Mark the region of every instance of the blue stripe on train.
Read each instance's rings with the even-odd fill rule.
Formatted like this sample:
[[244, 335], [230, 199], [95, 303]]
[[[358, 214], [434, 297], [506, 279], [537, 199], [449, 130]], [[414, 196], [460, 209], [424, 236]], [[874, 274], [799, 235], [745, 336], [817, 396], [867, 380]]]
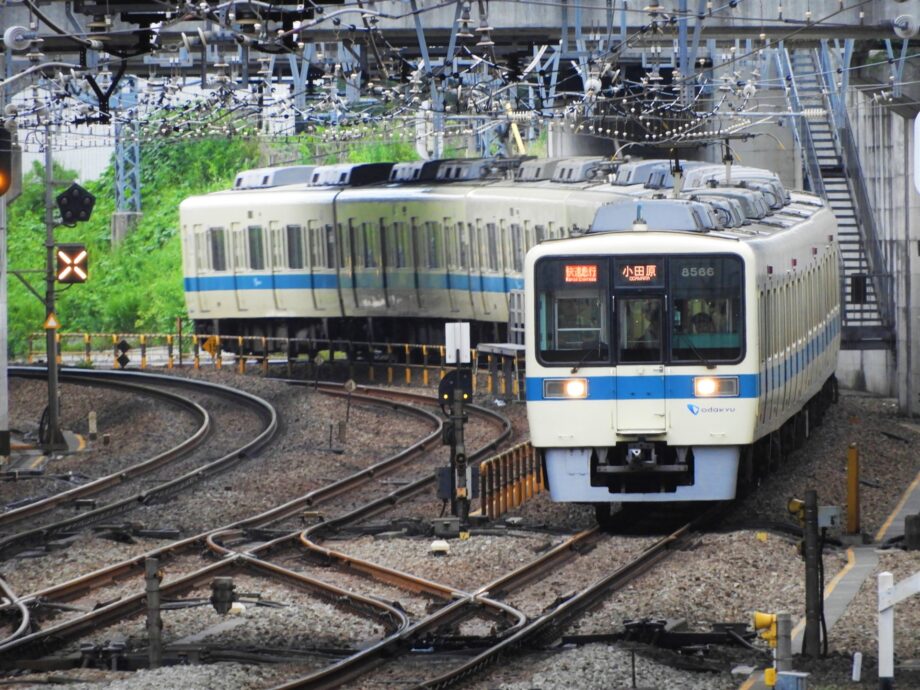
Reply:
[[[619, 400], [626, 401], [694, 398], [693, 381], [698, 375], [670, 374], [659, 376], [604, 376], [588, 377], [588, 400]], [[531, 401], [543, 401], [543, 381], [566, 377], [553, 377], [527, 377], [526, 382], [526, 400]], [[759, 396], [759, 387], [758, 376], [754, 374], [739, 375], [740, 393], [738, 398], [755, 398]]]
[[[184, 277], [184, 291], [190, 292], [230, 291], [234, 290], [339, 289], [340, 277], [334, 274], [304, 274], [259, 274]], [[420, 289], [448, 289], [477, 292], [506, 293], [513, 289], [523, 289], [523, 279], [518, 277], [489, 276], [437, 273], [419, 273], [419, 285]], [[388, 286], [397, 288], [414, 289], [415, 281], [413, 272], [393, 272], [388, 275]], [[382, 279], [379, 274], [373, 275], [356, 273], [358, 288], [383, 289]], [[351, 278], [343, 273], [342, 278], [343, 288], [351, 289]]]

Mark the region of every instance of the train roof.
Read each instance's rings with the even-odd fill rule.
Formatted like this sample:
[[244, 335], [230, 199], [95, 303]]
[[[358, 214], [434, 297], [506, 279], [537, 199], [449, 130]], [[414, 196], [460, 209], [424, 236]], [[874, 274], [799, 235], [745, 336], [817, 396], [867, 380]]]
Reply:
[[294, 166], [268, 167], [241, 171], [236, 176], [233, 187], [235, 189], [260, 189], [297, 184], [308, 184], [316, 167], [311, 165], [296, 165]]

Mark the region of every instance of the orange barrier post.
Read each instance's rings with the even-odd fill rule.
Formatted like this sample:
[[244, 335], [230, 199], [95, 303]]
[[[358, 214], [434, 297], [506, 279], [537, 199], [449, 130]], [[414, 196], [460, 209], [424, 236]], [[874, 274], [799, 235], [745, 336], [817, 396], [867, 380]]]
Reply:
[[262, 371], [263, 375], [267, 375], [269, 367], [269, 350], [268, 346], [267, 337], [263, 336], [261, 337], [262, 353]]
[[480, 508], [482, 513], [488, 517], [491, 517], [489, 513], [488, 506], [489, 499], [488, 494], [488, 482], [489, 462], [484, 462], [479, 465], [480, 497]]
[[91, 338], [90, 334], [85, 333], [83, 337], [84, 337], [84, 363], [89, 367], [92, 363]]
[[410, 355], [410, 348], [409, 344], [404, 344], [405, 364], [405, 384], [411, 384], [411, 378]]
[[193, 361], [193, 368], [196, 370], [200, 369], [200, 348], [199, 337], [196, 335], [192, 335]]
[[859, 534], [860, 530], [860, 501], [859, 478], [860, 471], [859, 466], [859, 455], [858, 448], [856, 443], [850, 443], [847, 453], [847, 483], [848, 487], [847, 510], [847, 533], [851, 535]]
[[394, 374], [392, 364], [393, 358], [392, 360], [393, 352], [392, 345], [388, 344], [387, 347], [387, 381], [388, 385], [393, 385]]
[[427, 345], [422, 345], [421, 348], [423, 359], [423, 368], [422, 373], [423, 381], [423, 385], [427, 387], [429, 384], [428, 361], [428, 350]]
[[112, 363], [113, 369], [118, 367], [118, 362], [117, 362], [119, 354], [117, 346], [118, 340], [117, 335], [113, 333], [112, 337], [113, 349], [113, 365]]
[[173, 369], [174, 365], [174, 336], [171, 334], [167, 334], [166, 338], [167, 346], [167, 369]]
[[246, 368], [245, 356], [243, 348], [243, 337], [238, 335], [237, 340], [237, 364], [238, 370], [240, 374], [245, 374]]
[[146, 335], [140, 335], [141, 359], [140, 367], [143, 371], [146, 367], [147, 362], [146, 339]]
[[60, 332], [56, 330], [55, 333], [55, 354], [56, 360], [59, 365], [63, 363], [63, 360], [61, 344], [61, 336]]

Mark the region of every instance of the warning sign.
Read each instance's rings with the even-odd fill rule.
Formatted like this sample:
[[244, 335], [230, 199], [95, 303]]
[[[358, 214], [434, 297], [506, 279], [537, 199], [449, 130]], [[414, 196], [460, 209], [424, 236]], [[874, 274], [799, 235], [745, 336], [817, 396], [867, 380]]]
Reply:
[[44, 323], [44, 329], [46, 330], [59, 329], [61, 325], [55, 314], [52, 311], [47, 317]]

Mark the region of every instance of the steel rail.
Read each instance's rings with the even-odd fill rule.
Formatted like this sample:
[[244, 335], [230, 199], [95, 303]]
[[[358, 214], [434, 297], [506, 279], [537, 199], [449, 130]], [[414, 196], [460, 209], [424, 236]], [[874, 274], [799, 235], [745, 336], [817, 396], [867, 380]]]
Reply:
[[15, 631], [2, 640], [0, 640], [0, 653], [7, 648], [29, 628], [31, 624], [30, 613], [26, 605], [18, 598], [5, 580], [0, 577], [0, 589], [7, 600], [19, 610], [21, 617], [20, 625]]
[[[183, 458], [200, 446], [211, 432], [211, 422], [209, 413], [199, 404], [175, 394], [142, 385], [89, 379], [85, 379], [86, 384], [118, 388], [164, 400], [168, 403], [184, 409], [192, 414], [198, 421], [199, 426], [195, 433], [175, 446], [149, 459], [74, 488], [66, 490], [19, 508], [0, 514], [0, 527], [4, 527], [21, 521], [78, 499], [97, 494], [107, 489], [148, 473], [170, 462]], [[9, 373], [14, 376], [39, 379], [42, 372], [24, 372], [13, 369]], [[70, 378], [65, 372], [60, 378], [65, 381]], [[0, 552], [3, 547], [0, 540]]]
[[455, 669], [430, 680], [420, 683], [416, 688], [446, 688], [472, 675], [510, 651], [531, 644], [536, 640], [551, 634], [597, 604], [610, 593], [619, 589], [663, 560], [674, 554], [682, 546], [687, 545], [698, 530], [724, 513], [726, 506], [716, 506], [658, 541], [630, 562], [590, 585], [565, 601], [551, 611], [534, 620], [521, 630], [503, 639], [497, 644]]
[[[242, 555], [238, 555], [208, 565], [160, 586], [160, 595], [165, 598], [175, 598], [201, 587], [217, 576], [230, 576], [245, 570], [317, 592], [335, 606], [347, 608], [364, 617], [370, 616], [376, 618], [387, 630], [400, 630], [406, 628], [409, 622], [406, 616], [392, 605], [363, 595], [352, 593], [329, 583]], [[142, 591], [86, 613], [74, 619], [19, 638], [8, 643], [0, 655], [0, 659], [8, 659], [11, 651], [32, 655], [49, 653], [67, 639], [142, 613], [147, 609], [146, 592]]]
[[[330, 666], [298, 679], [279, 686], [274, 690], [292, 690], [296, 688], [332, 688], [357, 678], [379, 666], [397, 654], [406, 652], [415, 639], [479, 613], [488, 613], [490, 608], [504, 605], [491, 597], [496, 593], [523, 586], [539, 575], [558, 566], [561, 561], [568, 560], [578, 549], [599, 539], [600, 532], [596, 527], [576, 534], [532, 561], [471, 593], [456, 591], [453, 597], [455, 601], [404, 630]], [[364, 572], [375, 578], [408, 589], [419, 587], [432, 589], [431, 582], [321, 547], [310, 539], [305, 531], [301, 536], [302, 543], [309, 549]], [[502, 633], [506, 637], [513, 637], [526, 628], [526, 617], [516, 609], [511, 609], [522, 618]]]
[[[290, 503], [255, 517], [250, 518], [185, 539], [53, 587], [48, 588], [22, 599], [33, 604], [49, 598], [58, 601], [74, 598], [98, 586], [136, 575], [142, 569], [147, 558], [175, 555], [199, 544], [210, 535], [235, 528], [266, 525], [292, 514]], [[17, 640], [10, 649], [17, 649], [55, 646], [85, 630], [91, 630], [132, 613], [141, 595], [113, 604], [54, 627]], [[422, 399], [429, 404], [437, 404], [436, 398], [414, 394], [378, 393], [367, 396], [368, 400], [400, 406], [414, 414], [423, 414], [422, 410], [396, 402], [395, 397]], [[279, 568], [247, 554], [243, 554], [223, 560], [215, 566], [224, 566], [227, 562], [245, 559], [249, 568], [255, 563], [261, 563], [265, 569]], [[318, 499], [325, 500], [342, 492], [341, 487], [334, 487], [323, 495], [321, 490], [308, 494], [311, 500], [304, 505], [314, 505]], [[190, 581], [194, 574], [172, 584], [163, 590], [167, 596], [180, 593], [174, 588]], [[206, 578], [215, 575], [219, 568], [208, 566], [201, 571], [201, 577]], [[374, 473], [361, 472], [365, 481], [383, 473], [379, 467]], [[497, 420], [504, 417], [483, 409], [484, 414]], [[510, 423], [504, 420], [504, 438], [510, 433]], [[439, 429], [430, 437], [439, 438], [441, 422], [433, 415], [429, 415], [438, 421]], [[282, 540], [275, 540], [258, 550], [266, 549]], [[169, 377], [158, 377], [173, 381], [183, 381]], [[403, 454], [399, 453], [395, 456], [401, 463]], [[344, 394], [338, 386], [334, 394]], [[288, 538], [295, 538], [300, 531], [291, 534]]]
[[[0, 539], [0, 555], [19, 545], [45, 539], [62, 531], [84, 527], [131, 510], [139, 505], [170, 498], [191, 486], [231, 468], [244, 459], [256, 453], [272, 441], [278, 429], [277, 412], [268, 402], [247, 392], [204, 381], [193, 381], [176, 377], [130, 372], [82, 372], [78, 370], [64, 370], [64, 375], [75, 380], [116, 381], [121, 379], [151, 381], [176, 387], [190, 388], [199, 392], [205, 390], [246, 404], [254, 409], [264, 422], [263, 430], [253, 439], [232, 451], [181, 476], [134, 495], [62, 521]], [[23, 370], [37, 370], [33, 368], [14, 367], [10, 370], [17, 373]]]

